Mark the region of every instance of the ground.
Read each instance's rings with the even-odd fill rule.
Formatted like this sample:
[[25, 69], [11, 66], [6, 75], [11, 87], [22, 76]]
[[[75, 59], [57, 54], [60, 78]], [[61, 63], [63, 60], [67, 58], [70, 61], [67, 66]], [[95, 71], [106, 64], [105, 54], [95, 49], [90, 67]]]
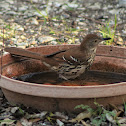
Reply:
[[[43, 45], [70, 44], [79, 44], [83, 38], [86, 34], [95, 32], [100, 35], [104, 35], [99, 32], [101, 30], [103, 33], [103, 27], [107, 28], [108, 27], [111, 29], [109, 35], [114, 34], [115, 20], [115, 15], [117, 19], [115, 34], [114, 41], [110, 43], [101, 43], [104, 44], [120, 46], [125, 46], [126, 42], [126, 1], [124, 0], [84, 0], [86, 1], [78, 0], [46, 0], [0, 0], [0, 26], [1, 30], [0, 31], [0, 50], [4, 46], [14, 46], [18, 47], [25, 48]], [[32, 125], [44, 125], [48, 126], [55, 125], [64, 125], [60, 122], [58, 117], [52, 124], [47, 117], [50, 117], [49, 113], [40, 112], [36, 110], [29, 112], [29, 109], [24, 107], [18, 108], [20, 107], [10, 105], [6, 100], [0, 92], [0, 120], [4, 120], [8, 118], [10, 119], [9, 125], [21, 125], [25, 126]], [[32, 114], [35, 113], [43, 114], [42, 118], [39, 117], [41, 116], [35, 117], [36, 119], [33, 123], [29, 121], [32, 117], [28, 118], [25, 117], [26, 113]], [[78, 126], [85, 125], [81, 122], [77, 123], [67, 123], [66, 121], [65, 126], [74, 126], [72, 125]], [[109, 119], [105, 125], [116, 125], [114, 121], [114, 124], [113, 124]], [[14, 120], [18, 120], [17, 116], [14, 115], [17, 111], [19, 115], [20, 121], [11, 121]], [[67, 115], [69, 119], [73, 118], [77, 115], [71, 116]], [[87, 124], [91, 123], [87, 119]], [[109, 23], [109, 27], [105, 25]], [[65, 113], [64, 114], [66, 117]], [[45, 117], [46, 114], [46, 119]]]

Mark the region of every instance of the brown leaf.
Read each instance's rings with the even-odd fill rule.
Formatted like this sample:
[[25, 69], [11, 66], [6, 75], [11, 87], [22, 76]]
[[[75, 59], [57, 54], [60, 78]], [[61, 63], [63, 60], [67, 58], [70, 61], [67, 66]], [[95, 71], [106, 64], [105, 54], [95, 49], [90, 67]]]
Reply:
[[19, 122], [21, 121], [17, 121], [16, 126], [24, 126]]
[[90, 124], [88, 124], [83, 120], [81, 120], [81, 123], [85, 126], [90, 126]]
[[37, 119], [30, 119], [29, 122], [33, 122], [31, 123], [37, 122], [41, 120], [40, 118], [35, 118]]
[[126, 124], [126, 117], [123, 117], [117, 121], [121, 124]]
[[83, 112], [77, 115], [77, 117], [71, 120], [68, 121], [70, 122], [79, 122], [84, 119], [86, 118], [90, 118], [91, 116], [91, 112], [86, 111], [84, 112]]

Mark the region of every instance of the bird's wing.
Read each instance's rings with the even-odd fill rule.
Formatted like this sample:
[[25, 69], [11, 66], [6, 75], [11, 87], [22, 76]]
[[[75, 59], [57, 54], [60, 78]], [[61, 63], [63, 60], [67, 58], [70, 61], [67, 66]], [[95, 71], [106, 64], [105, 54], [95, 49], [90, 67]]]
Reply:
[[72, 48], [63, 52], [61, 52], [53, 56], [53, 59], [58, 62], [61, 63], [59, 62], [63, 63], [67, 63], [73, 65], [81, 65], [82, 64], [87, 65], [88, 63], [88, 55], [87, 57], [86, 53], [81, 52], [79, 48], [77, 47], [73, 48]]
[[45, 55], [46, 58], [50, 58], [53, 57], [58, 54], [66, 51], [67, 50], [62, 50], [55, 52], [48, 55]]

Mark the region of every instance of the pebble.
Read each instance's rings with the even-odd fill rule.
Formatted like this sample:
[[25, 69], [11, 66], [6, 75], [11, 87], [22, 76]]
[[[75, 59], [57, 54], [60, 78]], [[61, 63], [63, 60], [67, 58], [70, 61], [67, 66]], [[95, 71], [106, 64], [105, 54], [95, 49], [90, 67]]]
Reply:
[[26, 18], [26, 19], [33, 16], [34, 14], [30, 12], [28, 12], [28, 14], [27, 12], [25, 16], [24, 14], [24, 18]]
[[14, 0], [6, 0], [7, 3], [14, 4]]
[[113, 9], [113, 6], [112, 5], [108, 5], [107, 8], [109, 9]]
[[68, 6], [72, 8], [77, 8], [78, 6], [78, 4], [70, 3], [68, 3]]
[[34, 12], [34, 16], [35, 15], [39, 17], [47, 16], [47, 15], [46, 11], [40, 11], [40, 13], [36, 12]]
[[123, 33], [126, 34], [126, 30], [122, 30]]
[[106, 6], [102, 8], [104, 9], [102, 10], [107, 10], [109, 8]]
[[6, 14], [10, 15], [14, 15], [18, 14], [14, 11], [9, 11], [7, 12], [6, 13]]
[[33, 40], [29, 42], [31, 43], [29, 44], [36, 45], [37, 43], [37, 41]]
[[88, 25], [84, 22], [78, 22], [78, 25], [85, 26], [86, 26]]
[[20, 37], [21, 39], [25, 39], [27, 38], [23, 35], [21, 35]]
[[38, 3], [39, 0], [32, 0], [33, 3]]
[[109, 10], [109, 13], [114, 14], [112, 15], [119, 14], [119, 10], [115, 9], [111, 9], [113, 10]]
[[4, 45], [3, 44], [3, 42], [0, 42], [0, 46]]
[[119, 6], [124, 7], [126, 7], [126, 0], [119, 0]]
[[11, 109], [11, 113], [13, 113], [13, 114], [20, 108], [18, 107], [12, 107]]
[[61, 3], [55, 2], [54, 6], [55, 4], [55, 8], [56, 6], [57, 8], [61, 6]]
[[100, 4], [97, 2], [95, 4], [88, 7], [89, 8], [93, 10], [96, 10], [101, 8]]
[[85, 8], [76, 8], [81, 11], [85, 11], [87, 9]]
[[71, 16], [68, 14], [62, 14], [62, 17], [67, 19], [68, 18]]
[[28, 8], [28, 6], [21, 6], [23, 7], [19, 7], [19, 11], [26, 11]]
[[5, 8], [5, 9], [9, 8], [9, 4], [4, 2], [2, 2], [4, 3], [0, 2], [0, 6], [1, 8]]
[[39, 22], [35, 19], [37, 18], [32, 18], [32, 20], [31, 24], [35, 25], [39, 25]]
[[57, 45], [57, 42], [55, 41], [51, 41], [50, 44], [55, 45]]
[[31, 33], [32, 33], [36, 32], [32, 29], [29, 29], [30, 34]]
[[39, 42], [42, 43], [43, 43], [55, 40], [55, 38], [48, 36], [40, 36], [38, 39]]
[[28, 45], [28, 43], [27, 42], [23, 42], [19, 43], [17, 41], [16, 45], [21, 48], [25, 49]]
[[33, 15], [40, 17], [41, 17], [43, 16], [39, 13], [38, 12], [34, 12]]
[[1, 15], [5, 12], [3, 12], [1, 10], [0, 15]]
[[23, 31], [24, 31], [24, 28], [21, 26], [17, 24], [16, 24], [14, 28], [16, 29], [14, 30]]

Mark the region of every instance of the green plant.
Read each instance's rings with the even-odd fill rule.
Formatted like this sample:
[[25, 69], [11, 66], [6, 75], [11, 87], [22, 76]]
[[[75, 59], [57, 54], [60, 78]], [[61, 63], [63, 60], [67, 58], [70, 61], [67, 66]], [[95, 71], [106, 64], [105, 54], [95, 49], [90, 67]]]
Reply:
[[107, 41], [106, 42], [107, 45], [111, 45], [114, 40], [116, 27], [117, 25], [117, 18], [115, 14], [114, 28], [110, 27], [110, 21], [106, 23], [106, 25], [101, 27], [99, 32], [103, 35], [102, 36], [106, 38], [106, 37], [110, 37], [112, 39]]
[[74, 108], [76, 109], [80, 109], [87, 110], [87, 111], [92, 113], [94, 111], [90, 106], [81, 104], [82, 105], [78, 105]]
[[52, 34], [56, 34], [56, 32], [50, 27], [49, 26], [50, 32], [48, 33]]
[[37, 12], [38, 13], [44, 18], [44, 24], [45, 26], [48, 19], [49, 19], [48, 10], [48, 6], [49, 0], [47, 0], [47, 2], [45, 10], [46, 15], [42, 14], [40, 10], [36, 7], [34, 6], [32, 0], [31, 1], [31, 5], [32, 3], [33, 7]]
[[77, 109], [81, 109], [86, 110], [91, 113], [91, 119], [90, 119], [93, 126], [100, 126], [101, 124], [106, 122], [107, 120], [107, 116], [111, 118], [113, 118], [113, 123], [115, 123], [119, 126], [120, 126], [120, 125], [116, 119], [116, 112], [115, 111], [111, 111], [104, 109], [104, 107], [96, 102], [93, 103], [96, 105], [96, 109], [92, 109], [90, 106], [81, 104], [82, 105], [78, 105], [74, 108]]
[[15, 35], [15, 31], [14, 27], [9, 24], [4, 24], [4, 35], [3, 34], [3, 30], [1, 28], [0, 33], [0, 38], [3, 38], [4, 37], [4, 39], [8, 39], [14, 37]]
[[124, 110], [124, 114], [126, 117], [126, 103], [124, 99], [123, 98]]

